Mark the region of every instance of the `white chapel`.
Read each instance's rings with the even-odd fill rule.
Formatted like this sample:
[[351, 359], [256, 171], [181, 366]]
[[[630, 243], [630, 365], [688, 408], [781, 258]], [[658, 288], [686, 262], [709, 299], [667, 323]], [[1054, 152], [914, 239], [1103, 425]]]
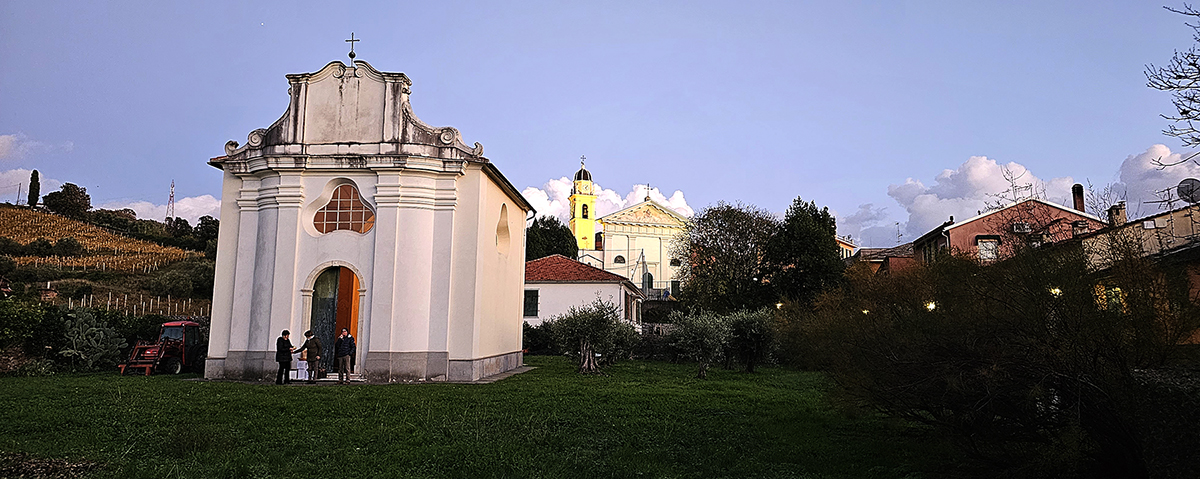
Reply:
[[373, 383], [406, 380], [472, 380], [518, 367], [522, 362], [522, 295], [524, 279], [524, 225], [532, 207], [486, 157], [479, 142], [469, 147], [455, 128], [429, 126], [416, 117], [409, 102], [411, 82], [404, 73], [379, 72], [365, 61], [333, 62], [314, 73], [288, 75], [290, 101], [283, 115], [268, 128], [251, 131], [244, 146], [230, 140], [223, 155], [208, 161], [224, 173], [210, 341], [205, 376], [209, 378], [266, 379], [274, 375], [275, 340], [283, 329], [291, 330], [293, 343], [299, 347], [303, 331], [313, 329], [324, 345], [331, 366], [334, 332], [346, 327], [357, 340], [356, 371]]

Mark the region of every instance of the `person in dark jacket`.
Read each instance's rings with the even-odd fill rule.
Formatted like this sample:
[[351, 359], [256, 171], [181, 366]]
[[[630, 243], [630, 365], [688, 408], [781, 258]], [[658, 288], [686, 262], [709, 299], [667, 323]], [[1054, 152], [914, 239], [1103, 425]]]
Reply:
[[277, 346], [276, 359], [279, 364], [279, 368], [277, 373], [276, 384], [279, 385], [287, 384], [289, 382], [288, 373], [291, 364], [293, 347], [289, 339], [290, 333], [288, 330], [283, 330], [280, 337], [277, 340]]
[[348, 381], [348, 375], [351, 370], [351, 359], [356, 350], [354, 337], [349, 334], [348, 328], [341, 328], [341, 334], [335, 342], [335, 363], [338, 370], [338, 384], [342, 384]]
[[319, 366], [319, 362], [322, 351], [322, 347], [319, 338], [315, 337], [313, 332], [310, 330], [304, 333], [306, 340], [302, 346], [294, 352], [298, 353], [307, 350], [307, 375], [308, 373], [307, 383], [314, 385]]

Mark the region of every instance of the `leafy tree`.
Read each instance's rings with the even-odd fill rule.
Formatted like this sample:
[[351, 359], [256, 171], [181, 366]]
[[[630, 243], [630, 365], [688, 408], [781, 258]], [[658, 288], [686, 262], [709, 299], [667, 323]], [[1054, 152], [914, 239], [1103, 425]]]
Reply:
[[91, 312], [80, 309], [68, 314], [66, 322], [66, 336], [67, 345], [59, 354], [71, 360], [78, 365], [82, 365], [84, 370], [91, 370], [101, 365], [108, 364], [114, 364], [120, 357], [120, 350], [128, 345], [125, 340], [112, 328], [102, 321], [96, 319]]
[[721, 359], [729, 343], [732, 332], [727, 318], [709, 311], [701, 311], [697, 313], [687, 314], [676, 311], [671, 313], [671, 318], [676, 327], [671, 334], [673, 345], [681, 351], [682, 355], [698, 362], [699, 366], [697, 378], [706, 379], [707, 371], [710, 366]]
[[64, 257], [81, 255], [84, 250], [82, 245], [74, 237], [64, 237], [55, 242], [52, 250], [54, 255]]
[[610, 302], [598, 298], [591, 303], [578, 307], [570, 307], [567, 313], [551, 319], [554, 338], [559, 350], [569, 355], [576, 355], [580, 373], [597, 373], [603, 365], [610, 364], [620, 357], [628, 355], [636, 339], [636, 331], [630, 323], [621, 320], [618, 308]]
[[[1181, 139], [1185, 147], [1192, 148], [1200, 145], [1200, 129], [1193, 123], [1200, 120], [1200, 50], [1194, 45], [1185, 51], [1176, 51], [1168, 64], [1162, 67], [1148, 65], [1145, 72], [1148, 87], [1158, 90], [1172, 92], [1174, 113], [1160, 115], [1173, 123], [1162, 133]], [[1193, 40], [1200, 43], [1200, 18], [1200, 12], [1189, 5], [1185, 4], [1182, 10], [1166, 7], [1167, 10], [1190, 17], [1198, 23], [1186, 23], [1193, 31]], [[1196, 154], [1191, 154], [1176, 164], [1190, 160], [1195, 161]], [[1168, 166], [1160, 160], [1156, 160], [1159, 166]]]
[[688, 221], [684, 232], [673, 248], [672, 255], [682, 262], [677, 274], [682, 282], [681, 300], [693, 307], [725, 314], [740, 309], [752, 309], [775, 303], [777, 296], [765, 277], [764, 261], [770, 239], [779, 228], [779, 221], [768, 212], [751, 205], [732, 205], [721, 202], [714, 206], [707, 207]]
[[132, 226], [137, 220], [136, 213], [133, 209], [127, 209], [116, 210], [98, 209], [91, 212], [90, 218], [93, 223], [121, 231], [130, 231]]
[[36, 206], [40, 197], [40, 187], [39, 172], [36, 170], [32, 170], [30, 177], [30, 182], [27, 200], [27, 204], [30, 208]]
[[526, 261], [557, 254], [573, 259], [577, 259], [578, 245], [577, 240], [568, 226], [560, 222], [556, 217], [550, 216], [534, 217], [534, 219], [526, 231]]
[[753, 373], [757, 365], [769, 360], [776, 341], [776, 333], [773, 318], [773, 308], [761, 308], [757, 310], [740, 310], [730, 314], [727, 319], [732, 333], [729, 342], [730, 349], [737, 358], [745, 367], [746, 372]]
[[193, 228], [185, 218], [175, 217], [173, 218], [168, 218], [164, 224], [167, 232], [171, 237], [179, 238], [190, 237], [193, 233]]
[[0, 278], [4, 277], [16, 270], [16, 265], [14, 261], [10, 258], [5, 256], [0, 256]]
[[771, 238], [767, 248], [768, 276], [780, 295], [807, 306], [823, 290], [837, 283], [845, 268], [835, 239], [836, 229], [835, 219], [826, 208], [818, 209], [813, 201], [806, 203], [798, 196], [788, 210], [778, 232]]
[[80, 219], [84, 219], [91, 208], [91, 200], [84, 187], [81, 187], [72, 183], [65, 183], [59, 191], [46, 194], [43, 200], [44, 206], [51, 211], [71, 218]]
[[218, 238], [219, 230], [219, 220], [209, 215], [205, 215], [200, 217], [193, 231], [193, 236], [206, 245], [210, 240], [214, 240]]

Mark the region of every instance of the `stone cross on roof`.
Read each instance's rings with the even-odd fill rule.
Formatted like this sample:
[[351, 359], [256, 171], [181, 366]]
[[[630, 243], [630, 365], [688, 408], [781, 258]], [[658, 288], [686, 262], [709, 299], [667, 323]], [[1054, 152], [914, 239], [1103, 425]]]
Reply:
[[354, 51], [355, 42], [361, 41], [361, 39], [355, 39], [354, 36], [353, 31], [350, 39], [344, 41], [351, 44], [351, 50], [348, 55], [351, 61], [352, 66], [356, 55]]

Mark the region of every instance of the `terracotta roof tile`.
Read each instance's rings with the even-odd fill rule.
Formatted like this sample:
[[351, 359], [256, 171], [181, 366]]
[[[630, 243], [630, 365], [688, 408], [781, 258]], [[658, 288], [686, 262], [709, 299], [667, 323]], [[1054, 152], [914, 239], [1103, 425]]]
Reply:
[[555, 281], [600, 282], [624, 282], [628, 280], [622, 276], [600, 269], [557, 254], [526, 262], [525, 277], [526, 282]]

